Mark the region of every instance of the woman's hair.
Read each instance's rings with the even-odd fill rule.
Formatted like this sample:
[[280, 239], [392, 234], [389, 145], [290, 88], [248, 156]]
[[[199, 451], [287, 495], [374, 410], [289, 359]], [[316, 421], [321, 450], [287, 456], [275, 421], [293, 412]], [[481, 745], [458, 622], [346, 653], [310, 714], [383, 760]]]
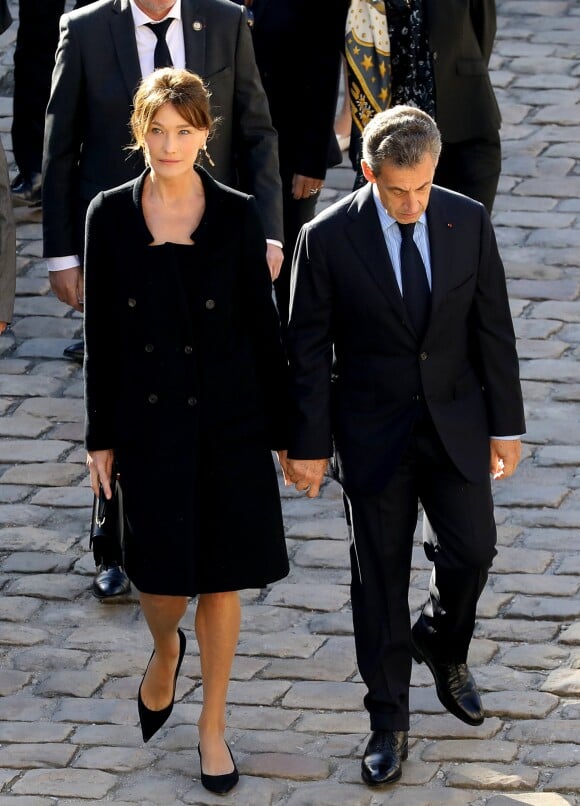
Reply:
[[207, 129], [211, 132], [215, 122], [210, 109], [210, 94], [199, 76], [184, 69], [172, 68], [157, 69], [142, 80], [135, 95], [130, 124], [134, 142], [129, 148], [134, 151], [142, 149], [145, 142], [145, 137], [155, 116], [161, 107], [168, 103], [172, 105], [181, 116], [196, 129]]
[[383, 162], [388, 162], [399, 167], [412, 167], [421, 161], [426, 153], [430, 154], [436, 164], [439, 158], [441, 149], [441, 137], [435, 122], [429, 115], [415, 107], [399, 105], [379, 113], [368, 123], [363, 132], [363, 157], [375, 175], [379, 174]]

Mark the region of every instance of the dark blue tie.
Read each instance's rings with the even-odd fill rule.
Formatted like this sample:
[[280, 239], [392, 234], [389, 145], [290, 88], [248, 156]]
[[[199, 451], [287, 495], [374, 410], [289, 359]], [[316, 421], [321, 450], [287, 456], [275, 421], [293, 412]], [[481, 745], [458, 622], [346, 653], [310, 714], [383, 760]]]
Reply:
[[166, 40], [166, 35], [169, 25], [173, 22], [173, 18], [167, 18], [159, 23], [146, 23], [147, 27], [154, 33], [157, 38], [154, 54], [154, 68], [173, 67], [171, 55]]
[[430, 310], [430, 299], [431, 295], [425, 267], [418, 248], [413, 237], [415, 223], [404, 224], [398, 223], [402, 238], [400, 252], [402, 289], [403, 299], [414, 329], [419, 340], [422, 340], [427, 328]]

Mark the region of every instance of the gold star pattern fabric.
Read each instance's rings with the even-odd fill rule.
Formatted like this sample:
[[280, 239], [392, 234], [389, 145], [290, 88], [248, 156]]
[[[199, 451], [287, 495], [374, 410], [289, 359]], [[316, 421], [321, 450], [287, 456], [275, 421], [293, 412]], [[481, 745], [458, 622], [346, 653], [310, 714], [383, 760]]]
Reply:
[[348, 88], [352, 118], [360, 132], [376, 113], [387, 108], [390, 102], [391, 86], [390, 44], [387, 21], [385, 0], [351, 0], [346, 27], [346, 56], [348, 68]]

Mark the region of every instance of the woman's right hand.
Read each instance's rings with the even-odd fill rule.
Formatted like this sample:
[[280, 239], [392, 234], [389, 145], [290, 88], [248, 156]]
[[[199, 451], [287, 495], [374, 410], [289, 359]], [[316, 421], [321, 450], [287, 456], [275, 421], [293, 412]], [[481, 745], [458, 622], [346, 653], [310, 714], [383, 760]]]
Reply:
[[112, 495], [111, 484], [111, 478], [113, 465], [114, 453], [112, 449], [104, 449], [106, 450], [89, 451], [87, 454], [87, 465], [89, 469], [91, 485], [93, 491], [95, 495], [99, 496], [99, 481], [102, 485], [106, 499], [111, 499]]

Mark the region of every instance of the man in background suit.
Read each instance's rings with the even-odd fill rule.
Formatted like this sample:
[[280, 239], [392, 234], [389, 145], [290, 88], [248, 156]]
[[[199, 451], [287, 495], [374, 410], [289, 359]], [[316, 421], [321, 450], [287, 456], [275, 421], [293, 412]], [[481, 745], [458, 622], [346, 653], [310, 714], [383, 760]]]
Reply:
[[[500, 479], [513, 474], [520, 457], [520, 436], [525, 428], [514, 336], [503, 268], [488, 214], [480, 203], [432, 184], [441, 145], [438, 129], [430, 116], [414, 107], [397, 106], [374, 117], [362, 135], [366, 186], [324, 212], [303, 228], [293, 266], [293, 298], [287, 339], [295, 416], [284, 474], [311, 497], [317, 495], [329, 457], [334, 453], [351, 533], [351, 595], [358, 666], [368, 690], [365, 700], [372, 732], [362, 763], [362, 779], [371, 786], [398, 780], [408, 751], [410, 658], [427, 663], [435, 679], [439, 699], [451, 713], [472, 726], [484, 720], [480, 697], [466, 661], [475, 620], [476, 605], [495, 554], [496, 535], [489, 473]], [[411, 632], [408, 599], [412, 547], [419, 499], [435, 531], [424, 549], [434, 565], [429, 598]]]
[[[171, 20], [164, 35], [172, 66], [188, 68], [205, 79], [211, 94], [212, 111], [221, 121], [208, 147], [212, 161], [207, 167], [216, 179], [234, 187], [243, 179], [244, 189], [255, 195], [268, 243], [267, 254], [273, 280], [282, 265], [282, 210], [276, 134], [272, 127], [266, 99], [255, 62], [245, 10], [227, 0], [105, 0], [88, 4], [83, 0], [74, 11], [61, 17], [61, 31], [46, 119], [43, 170], [43, 213], [44, 255], [47, 259], [51, 286], [58, 299], [82, 312], [84, 288], [80, 259], [83, 249], [85, 215], [89, 202], [100, 191], [121, 184], [138, 175], [145, 167], [139, 154], [125, 150], [130, 141], [129, 120], [134, 92], [142, 76], [151, 72], [155, 66], [158, 37], [149, 26]], [[127, 592], [129, 584], [118, 557], [106, 557], [99, 565], [92, 592], [101, 599]], [[83, 342], [69, 347], [69, 357], [82, 356]]]
[[298, 234], [303, 224], [312, 219], [320, 191], [324, 184], [327, 168], [340, 163], [342, 158], [334, 133], [334, 124], [341, 53], [344, 42], [344, 30], [348, 0], [318, 0], [314, 4], [309, 0], [236, 0], [248, 7], [257, 64], [268, 100], [273, 124], [278, 134], [280, 167], [283, 193], [284, 239], [286, 259], [275, 285], [276, 299], [282, 325], [285, 330], [288, 320], [291, 261]]

